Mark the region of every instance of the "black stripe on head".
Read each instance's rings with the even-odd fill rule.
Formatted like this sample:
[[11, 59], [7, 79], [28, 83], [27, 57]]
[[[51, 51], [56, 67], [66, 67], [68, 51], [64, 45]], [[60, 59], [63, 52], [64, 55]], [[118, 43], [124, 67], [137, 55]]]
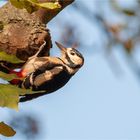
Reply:
[[72, 48], [72, 52], [73, 50], [77, 55], [78, 56], [82, 58], [83, 60], [83, 55], [77, 50], [74, 48]]
[[77, 65], [73, 63], [68, 55], [66, 53], [66, 58], [69, 63], [70, 64], [66, 64], [70, 67], [75, 68], [80, 68], [81, 66], [82, 65]]

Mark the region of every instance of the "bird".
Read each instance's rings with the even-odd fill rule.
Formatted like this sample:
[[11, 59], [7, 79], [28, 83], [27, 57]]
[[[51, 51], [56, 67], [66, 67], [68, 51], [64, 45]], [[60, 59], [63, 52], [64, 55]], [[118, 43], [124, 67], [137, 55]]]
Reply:
[[61, 57], [43, 56], [44, 57], [39, 56], [39, 54], [45, 45], [45, 43], [41, 46], [39, 50], [35, 55], [31, 56], [23, 66], [19, 72], [12, 71], [11, 73], [14, 73], [23, 78], [23, 80], [15, 79], [9, 82], [12, 84], [18, 84], [19, 87], [25, 89], [30, 89], [33, 91], [37, 92], [38, 93], [21, 95], [20, 100], [20, 102], [23, 102], [28, 101], [43, 95], [51, 93], [59, 89], [64, 86], [79, 69], [83, 66], [84, 62], [84, 58], [82, 54], [76, 49], [73, 47], [67, 48], [65, 47], [61, 44], [57, 42], [55, 42], [57, 47], [59, 48], [61, 52]]

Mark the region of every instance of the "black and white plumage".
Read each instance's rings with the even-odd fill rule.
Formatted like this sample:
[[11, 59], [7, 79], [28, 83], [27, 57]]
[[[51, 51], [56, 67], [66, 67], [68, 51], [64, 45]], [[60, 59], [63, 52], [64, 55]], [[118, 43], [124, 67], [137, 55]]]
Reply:
[[[19, 87], [27, 89], [32, 89], [32, 91], [38, 91], [38, 93], [32, 94], [27, 94], [20, 98], [20, 100], [21, 102], [33, 99], [43, 95], [51, 93], [59, 89], [65, 85], [70, 79], [79, 69], [83, 65], [84, 61], [84, 59], [81, 53], [74, 48], [66, 48], [61, 45], [61, 44], [56, 42], [56, 44], [61, 51], [61, 57], [37, 57], [42, 48], [40, 48], [39, 52], [30, 58], [29, 59], [22, 69], [23, 73], [25, 73], [25, 78], [24, 80], [20, 82]], [[45, 92], [40, 92], [40, 91], [44, 91]]]

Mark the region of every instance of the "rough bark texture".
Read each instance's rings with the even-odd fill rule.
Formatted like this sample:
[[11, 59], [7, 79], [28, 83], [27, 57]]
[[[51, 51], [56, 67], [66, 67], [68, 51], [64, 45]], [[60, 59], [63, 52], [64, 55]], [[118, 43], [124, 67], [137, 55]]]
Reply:
[[[27, 60], [28, 58], [29, 57], [36, 53], [38, 49], [44, 41], [46, 41], [46, 45], [41, 54], [42, 56], [50, 54], [49, 53], [49, 51], [52, 45], [51, 40], [50, 34], [48, 29], [46, 29], [46, 23], [47, 23], [56, 15], [68, 5], [72, 3], [75, 0], [64, 0], [60, 2], [60, 3], [62, 7], [60, 11], [47, 11], [44, 9], [40, 9], [34, 13], [30, 14], [24, 9], [18, 9], [11, 5], [9, 2], [1, 8], [0, 9], [0, 51], [4, 51], [9, 54], [13, 54], [17, 56], [19, 58], [23, 60]], [[42, 1], [55, 1], [53, 0], [39, 0]]]

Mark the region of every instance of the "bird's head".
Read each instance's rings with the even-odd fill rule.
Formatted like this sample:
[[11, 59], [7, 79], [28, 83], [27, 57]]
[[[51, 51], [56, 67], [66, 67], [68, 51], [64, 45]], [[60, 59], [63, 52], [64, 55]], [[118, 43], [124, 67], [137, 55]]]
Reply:
[[84, 58], [80, 52], [74, 48], [66, 48], [61, 44], [57, 42], [55, 42], [57, 46], [61, 51], [61, 58], [64, 63], [71, 68], [75, 69], [79, 69], [83, 64], [84, 62]]

